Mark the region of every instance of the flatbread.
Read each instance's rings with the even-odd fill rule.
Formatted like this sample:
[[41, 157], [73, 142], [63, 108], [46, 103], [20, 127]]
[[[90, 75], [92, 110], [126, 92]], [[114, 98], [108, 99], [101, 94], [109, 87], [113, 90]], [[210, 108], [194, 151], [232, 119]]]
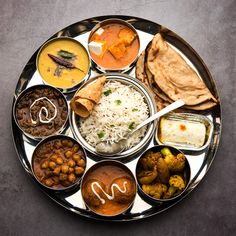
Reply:
[[80, 90], [76, 93], [75, 98], [82, 98], [90, 100], [96, 103], [97, 104], [99, 102], [102, 92], [104, 84], [105, 84], [106, 78], [105, 76], [102, 76], [97, 79], [97, 80], [90, 84], [89, 84]]
[[75, 101], [70, 103], [71, 108], [75, 113], [81, 117], [85, 118], [89, 116], [92, 111], [95, 104], [95, 103], [87, 99], [79, 98]]
[[140, 55], [137, 61], [136, 65], [136, 69], [135, 74], [136, 72], [136, 78], [142, 82], [146, 81], [145, 80], [144, 75], [144, 65], [145, 53], [145, 49]]
[[165, 95], [174, 101], [180, 99], [184, 100], [185, 104], [188, 106], [195, 106], [204, 102], [208, 102], [206, 106], [204, 105], [199, 106], [196, 108], [209, 108], [216, 105], [217, 101], [203, 82], [196, 73], [186, 62], [174, 49], [169, 46], [159, 33], [155, 35], [152, 41], [151, 47], [148, 52], [147, 58], [147, 62], [148, 68], [151, 73], [154, 77], [154, 79], [157, 85]]
[[105, 76], [101, 76], [95, 81], [94, 82], [87, 85], [76, 93], [74, 97], [72, 99], [70, 103], [71, 108], [75, 113], [81, 117], [85, 118], [89, 116], [91, 113], [95, 105], [98, 104], [100, 99], [105, 82], [106, 78]]

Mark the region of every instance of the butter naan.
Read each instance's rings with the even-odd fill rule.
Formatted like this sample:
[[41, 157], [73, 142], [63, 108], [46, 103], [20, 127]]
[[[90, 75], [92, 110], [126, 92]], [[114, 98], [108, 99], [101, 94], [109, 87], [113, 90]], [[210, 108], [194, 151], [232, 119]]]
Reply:
[[198, 75], [174, 49], [168, 45], [166, 41], [162, 38], [161, 34], [157, 33], [154, 37], [151, 43], [151, 47], [148, 51], [147, 58], [147, 65], [150, 72], [153, 76], [155, 82], [158, 88], [167, 96], [165, 100], [169, 102], [172, 100], [175, 101], [179, 99], [185, 100], [186, 108], [197, 110], [202, 110], [207, 109], [216, 105], [217, 101], [206, 86], [204, 82], [200, 79]]

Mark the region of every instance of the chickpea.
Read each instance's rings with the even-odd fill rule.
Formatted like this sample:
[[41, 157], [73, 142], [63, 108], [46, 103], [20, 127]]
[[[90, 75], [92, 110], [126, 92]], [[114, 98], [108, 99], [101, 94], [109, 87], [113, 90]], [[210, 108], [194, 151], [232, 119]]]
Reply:
[[61, 141], [62, 145], [66, 147], [67, 147], [67, 143], [68, 141], [69, 140], [65, 139]]
[[75, 183], [76, 179], [76, 178], [75, 174], [72, 173], [68, 175], [68, 179], [71, 183]]
[[44, 171], [45, 177], [49, 177], [53, 175], [53, 172], [49, 170], [46, 170]]
[[60, 173], [59, 178], [60, 181], [65, 181], [67, 178], [68, 177], [67, 174]]
[[81, 159], [77, 162], [78, 166], [83, 167], [85, 167], [86, 164], [84, 159]]
[[64, 153], [64, 154], [66, 158], [71, 158], [73, 154], [72, 151], [69, 150]]
[[73, 155], [72, 159], [77, 162], [81, 159], [81, 156], [77, 153], [73, 154]]
[[75, 169], [75, 174], [78, 175], [82, 175], [84, 172], [84, 168], [76, 166]]
[[52, 178], [55, 184], [59, 184], [60, 181], [58, 176], [56, 176], [52, 177]]
[[54, 144], [54, 146], [57, 150], [58, 149], [62, 147], [62, 144], [60, 140], [56, 140]]
[[56, 163], [54, 161], [50, 161], [49, 164], [49, 168], [53, 170], [56, 168]]
[[74, 168], [70, 167], [69, 168], [68, 174], [69, 173], [73, 173], [74, 172]]
[[63, 145], [63, 146], [72, 148], [74, 144], [73, 143], [71, 140], [65, 139], [67, 140], [63, 140], [61, 141]]
[[71, 160], [70, 159], [67, 163], [69, 167], [74, 167], [76, 165], [75, 161]]
[[69, 140], [68, 141], [67, 146], [71, 148], [75, 145], [74, 144], [73, 141]]
[[63, 163], [63, 159], [60, 157], [59, 156], [56, 160], [56, 163], [60, 165], [64, 164]]
[[65, 164], [61, 165], [61, 172], [65, 174], [68, 173], [69, 169], [69, 166]]
[[35, 173], [37, 177], [41, 179], [43, 177], [43, 173], [39, 172], [41, 171], [36, 171]]
[[52, 187], [54, 185], [54, 181], [51, 179], [49, 178], [45, 180], [45, 185], [49, 187]]
[[42, 169], [47, 169], [49, 164], [49, 161], [47, 160], [43, 162], [42, 161], [41, 168]]
[[55, 168], [53, 172], [53, 174], [58, 176], [60, 174], [61, 168], [60, 166], [59, 166]]
[[75, 144], [72, 149], [72, 150], [74, 153], [78, 152], [79, 148], [80, 147], [76, 144]]
[[50, 156], [50, 160], [55, 162], [58, 157], [57, 154], [53, 154]]

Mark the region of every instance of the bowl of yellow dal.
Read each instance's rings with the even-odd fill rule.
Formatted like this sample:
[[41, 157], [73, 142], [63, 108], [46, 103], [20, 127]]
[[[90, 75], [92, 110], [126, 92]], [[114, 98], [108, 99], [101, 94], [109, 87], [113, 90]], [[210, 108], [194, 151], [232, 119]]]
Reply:
[[88, 79], [90, 71], [90, 58], [87, 51], [83, 45], [78, 41], [72, 38], [68, 37], [57, 37], [59, 38], [54, 38], [46, 42], [40, 49], [37, 56], [37, 68], [41, 76], [44, 83], [52, 86], [57, 88], [63, 92], [67, 93], [75, 91], [84, 81]]

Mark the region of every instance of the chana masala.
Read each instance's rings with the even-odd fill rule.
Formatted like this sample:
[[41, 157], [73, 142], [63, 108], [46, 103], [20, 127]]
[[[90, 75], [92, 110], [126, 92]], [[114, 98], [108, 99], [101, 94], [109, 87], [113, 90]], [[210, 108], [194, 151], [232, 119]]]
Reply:
[[46, 141], [40, 144], [36, 149], [33, 155], [32, 162], [33, 170], [35, 175], [39, 182], [48, 187], [59, 190], [63, 189], [72, 185], [78, 181], [84, 173], [86, 165], [85, 155], [81, 147], [74, 141], [68, 137], [64, 137], [62, 138], [58, 138], [51, 140]]

